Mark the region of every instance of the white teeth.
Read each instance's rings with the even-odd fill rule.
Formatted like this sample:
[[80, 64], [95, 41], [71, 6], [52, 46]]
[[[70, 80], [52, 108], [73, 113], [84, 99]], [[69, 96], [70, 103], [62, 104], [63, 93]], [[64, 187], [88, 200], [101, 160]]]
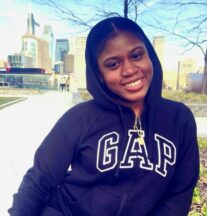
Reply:
[[125, 86], [129, 87], [133, 87], [140, 84], [141, 82], [141, 80], [137, 80], [137, 81], [130, 83], [125, 84]]

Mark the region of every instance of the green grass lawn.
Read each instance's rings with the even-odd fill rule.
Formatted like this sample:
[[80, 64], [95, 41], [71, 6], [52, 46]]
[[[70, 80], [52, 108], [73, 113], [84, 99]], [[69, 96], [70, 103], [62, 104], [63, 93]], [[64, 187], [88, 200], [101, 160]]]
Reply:
[[[207, 103], [207, 95], [191, 92], [176, 91], [164, 90], [162, 92], [162, 96], [169, 99], [176, 101], [182, 101], [184, 103]], [[79, 92], [83, 100], [87, 100], [92, 98], [90, 94], [86, 91], [88, 90], [79, 90]]]
[[205, 148], [207, 149], [207, 138], [205, 138], [199, 137], [198, 139], [199, 147], [200, 149]]
[[206, 204], [207, 196], [207, 191], [206, 187], [207, 179], [207, 171], [206, 162], [203, 162], [207, 160], [206, 156], [207, 148], [207, 138], [198, 138], [199, 147], [200, 151], [200, 177], [196, 188], [195, 188], [192, 206], [191, 211], [188, 216], [207, 216], [207, 202]]
[[184, 103], [207, 103], [207, 95], [191, 92], [174, 91], [164, 90], [162, 92], [163, 97], [176, 101], [182, 101]]
[[14, 101], [18, 99], [21, 99], [21, 97], [0, 97], [0, 105], [6, 104], [6, 103]]

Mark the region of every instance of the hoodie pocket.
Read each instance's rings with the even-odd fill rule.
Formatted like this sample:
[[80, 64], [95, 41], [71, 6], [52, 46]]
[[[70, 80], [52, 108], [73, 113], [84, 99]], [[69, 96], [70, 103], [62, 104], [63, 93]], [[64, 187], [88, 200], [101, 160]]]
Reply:
[[78, 200], [70, 203], [70, 208], [74, 216], [97, 216], [116, 215], [117, 212], [119, 207], [120, 203], [118, 198], [110, 194], [99, 187], [93, 187], [83, 196]]

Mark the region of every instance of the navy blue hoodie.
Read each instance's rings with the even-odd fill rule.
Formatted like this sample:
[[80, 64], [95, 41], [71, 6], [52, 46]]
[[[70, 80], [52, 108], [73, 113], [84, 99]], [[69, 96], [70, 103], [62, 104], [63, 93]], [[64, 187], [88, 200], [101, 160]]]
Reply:
[[[190, 110], [184, 104], [168, 100], [161, 97], [162, 81], [162, 70], [156, 54], [151, 44], [141, 29], [137, 27], [145, 42], [153, 67], [154, 74], [151, 85], [145, 100], [145, 108], [140, 117], [140, 121], [143, 132], [144, 144], [138, 139], [137, 129], [140, 125], [133, 111], [129, 108], [116, 103], [112, 95], [99, 81], [96, 74], [97, 66], [90, 48], [96, 30], [92, 30], [88, 37], [86, 46], [87, 88], [93, 97], [93, 99], [79, 104], [70, 109], [61, 117], [36, 151], [33, 165], [25, 175], [18, 191], [14, 196], [13, 204], [9, 211], [12, 216], [39, 216], [46, 205], [50, 205], [67, 216], [187, 216], [191, 204], [193, 191], [197, 182], [199, 170], [199, 162], [195, 120]], [[120, 20], [124, 22], [124, 18], [109, 18], [113, 21]]]

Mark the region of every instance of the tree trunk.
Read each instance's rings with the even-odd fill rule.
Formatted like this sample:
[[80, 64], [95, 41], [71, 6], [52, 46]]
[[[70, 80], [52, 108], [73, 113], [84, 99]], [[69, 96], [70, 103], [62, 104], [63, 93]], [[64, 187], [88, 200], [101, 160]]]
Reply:
[[203, 94], [207, 94], [207, 50], [206, 48], [205, 59], [204, 57], [205, 63], [204, 70], [203, 79], [202, 88], [202, 92]]
[[128, 18], [128, 0], [124, 0], [124, 17], [127, 18]]
[[176, 90], [179, 90], [179, 86], [180, 76], [180, 62], [178, 62], [178, 70], [177, 75], [176, 86]]

